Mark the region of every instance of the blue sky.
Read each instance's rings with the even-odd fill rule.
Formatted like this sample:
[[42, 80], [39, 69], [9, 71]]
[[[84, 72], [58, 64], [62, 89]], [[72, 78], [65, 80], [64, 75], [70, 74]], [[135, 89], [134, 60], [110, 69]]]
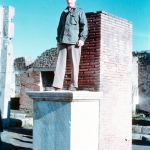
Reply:
[[[24, 56], [36, 58], [36, 57], [41, 55], [42, 52], [53, 47], [56, 47], [56, 33], [60, 15], [63, 10], [67, 6], [65, 0], [1, 0], [0, 5], [7, 6], [9, 5], [15, 7], [15, 15], [12, 21], [15, 25], [15, 36], [12, 40], [13, 45], [14, 49], [14, 56], [17, 57]], [[77, 6], [82, 8], [86, 12], [91, 12], [98, 11], [102, 10], [111, 14], [127, 19], [133, 23], [133, 51], [142, 50], [150, 50], [150, 0], [92, 0], [77, 0]]]

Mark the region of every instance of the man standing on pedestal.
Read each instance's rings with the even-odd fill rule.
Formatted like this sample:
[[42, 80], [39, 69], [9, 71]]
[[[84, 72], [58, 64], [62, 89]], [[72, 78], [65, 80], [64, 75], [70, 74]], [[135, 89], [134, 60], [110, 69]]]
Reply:
[[56, 37], [58, 44], [57, 44], [59, 51], [58, 58], [56, 66], [55, 74], [53, 84], [51, 88], [49, 90], [53, 91], [62, 89], [63, 85], [64, 78], [65, 74], [66, 66], [67, 55], [68, 55], [71, 65], [71, 81], [70, 85], [69, 90], [74, 91], [75, 91], [78, 86], [78, 82], [79, 66], [81, 54], [81, 48], [84, 44], [85, 39], [87, 38], [88, 31], [87, 20], [84, 11], [80, 8], [78, 8], [75, 4], [76, 0], [67, 0], [68, 7], [63, 11], [61, 15], [60, 20], [57, 31], [57, 39]]

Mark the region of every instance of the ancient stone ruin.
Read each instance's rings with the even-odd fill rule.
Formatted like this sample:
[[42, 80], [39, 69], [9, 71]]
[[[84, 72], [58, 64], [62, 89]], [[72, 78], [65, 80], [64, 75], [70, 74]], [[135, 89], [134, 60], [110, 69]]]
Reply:
[[[131, 73], [132, 65], [132, 24], [126, 20], [112, 15], [102, 11], [97, 12], [87, 13], [86, 14], [88, 20], [89, 34], [84, 46], [82, 48], [79, 77], [79, 86], [78, 90], [83, 90], [96, 92], [100, 92], [102, 95], [100, 99], [100, 112], [99, 116], [100, 122], [100, 131], [101, 143], [100, 145], [101, 149], [109, 149], [109, 147], [113, 147], [115, 149], [119, 149], [123, 147], [126, 149], [131, 149], [131, 141], [132, 137], [131, 128], [132, 125], [131, 120], [132, 112], [131, 114], [132, 90]], [[32, 63], [28, 65], [25, 65], [25, 60], [22, 61], [23, 72], [20, 75], [20, 82], [20, 95], [18, 94], [20, 98], [20, 109], [32, 109], [32, 99], [27, 96], [26, 91], [44, 91], [44, 87], [51, 86], [53, 80], [56, 62], [57, 60], [57, 48], [51, 48], [53, 49], [47, 50], [43, 53]], [[69, 85], [71, 74], [71, 68], [68, 62], [67, 65], [64, 83], [64, 89], [67, 89]], [[22, 66], [17, 64], [20, 62], [18, 61], [14, 60], [15, 66]], [[121, 126], [124, 130], [120, 130], [116, 126]], [[125, 119], [117, 120], [123, 117]], [[107, 135], [109, 135], [109, 139], [107, 139]], [[117, 144], [119, 140], [120, 145]], [[16, 67], [18, 70], [20, 69]], [[111, 122], [112, 124], [108, 123]]]
[[14, 84], [12, 80], [13, 74], [13, 49], [12, 45], [11, 40], [14, 36], [14, 25], [12, 22], [12, 21], [14, 14], [14, 8], [10, 6], [0, 6], [0, 108], [2, 117], [4, 121], [3, 121], [6, 126], [9, 124], [9, 116], [8, 112], [9, 108], [10, 98], [14, 96], [13, 90], [14, 88]]
[[137, 80], [133, 80], [136, 85], [136, 87], [134, 83], [134, 89], [136, 89], [137, 101], [135, 104], [137, 108], [136, 109], [145, 111], [150, 113], [150, 51], [141, 51], [137, 52], [133, 52], [133, 61], [134, 59], [136, 63], [133, 64], [133, 65], [135, 68], [133, 73], [138, 77]]
[[[82, 49], [79, 77], [79, 90], [86, 90], [85, 94], [84, 96], [84, 91], [77, 93], [69, 93], [66, 91], [58, 93], [50, 93], [41, 91], [28, 93], [34, 100], [34, 106], [33, 111], [35, 114], [34, 122], [36, 126], [37, 131], [34, 137], [41, 135], [41, 138], [35, 138], [35, 140], [43, 140], [48, 131], [47, 126], [50, 130], [51, 134], [46, 136], [54, 137], [58, 136], [59, 140], [62, 141], [61, 137], [64, 132], [66, 141], [70, 136], [67, 125], [69, 121], [73, 125], [74, 120], [81, 117], [80, 113], [78, 114], [79, 110], [76, 106], [81, 104], [89, 107], [89, 111], [84, 111], [87, 107], [81, 108], [81, 113], [86, 112], [88, 119], [96, 109], [96, 119], [99, 123], [98, 131], [96, 131], [98, 148], [96, 149], [109, 149], [110, 147], [113, 149], [122, 149], [122, 147], [127, 150], [132, 149], [131, 141], [132, 137], [131, 129], [132, 127], [132, 115], [131, 111], [132, 93], [132, 84], [131, 80], [132, 70], [132, 24], [126, 20], [101, 11], [93, 13], [86, 13], [88, 21], [89, 32], [88, 37]], [[64, 83], [64, 88], [68, 88], [70, 79], [70, 66], [68, 62]], [[40, 67], [33, 67], [33, 71], [50, 71], [46, 68], [42, 69], [42, 65], [36, 65]], [[45, 59], [40, 58], [38, 63], [48, 66], [48, 63], [45, 63]], [[89, 102], [96, 99], [100, 101], [93, 101], [95, 109], [90, 107]], [[51, 122], [47, 121], [49, 117], [57, 124], [55, 128]], [[58, 145], [52, 145], [52, 150], [64, 143], [63, 142], [58, 142]], [[60, 124], [64, 126], [63, 130], [59, 129]], [[56, 136], [56, 128], [60, 131]], [[33, 147], [39, 149], [40, 145]], [[62, 115], [61, 111], [67, 114], [66, 115]], [[43, 131], [43, 134], [39, 134], [38, 132]], [[42, 54], [42, 58], [47, 56]], [[52, 108], [48, 107], [49, 105], [53, 106]], [[70, 140], [74, 142], [73, 137]], [[65, 143], [69, 146], [71, 143]], [[59, 102], [55, 102], [58, 98]], [[78, 115], [78, 118], [73, 116]], [[76, 112], [72, 110], [77, 109]], [[70, 99], [67, 99], [69, 95]], [[122, 128], [118, 128], [119, 125]], [[58, 118], [64, 118], [62, 119], [57, 119]], [[69, 115], [73, 113], [74, 115]], [[41, 60], [44, 60], [42, 63]], [[92, 91], [94, 92], [87, 92]]]
[[[150, 54], [149, 51], [132, 52], [132, 23], [124, 19], [107, 13], [102, 11], [87, 13], [86, 14], [88, 21], [89, 32], [88, 37], [82, 49], [79, 76], [79, 91], [88, 91], [99, 92], [103, 94], [100, 101], [100, 106], [101, 136], [105, 138], [101, 138], [101, 148], [106, 149], [111, 146], [115, 149], [118, 149], [118, 140], [122, 147], [131, 148], [131, 133], [117, 129], [116, 128], [116, 124], [129, 131], [131, 128], [131, 109], [134, 111], [138, 109], [148, 112], [150, 112], [149, 90], [150, 68], [149, 62], [150, 58]], [[3, 119], [6, 121], [5, 125], [9, 124], [8, 110], [10, 101], [15, 98], [18, 99], [19, 104], [19, 109], [27, 110], [32, 109], [33, 101], [26, 93], [28, 91], [44, 91], [46, 86], [47, 87], [51, 86], [53, 81], [58, 52], [57, 53], [57, 48], [52, 48], [43, 52], [36, 60], [26, 57], [13, 58], [13, 49], [11, 41], [14, 35], [14, 24], [11, 22], [14, 15], [14, 8], [9, 6], [5, 7], [1, 6], [0, 9], [0, 73], [0, 107]], [[69, 62], [67, 64], [64, 85], [65, 91], [68, 87], [71, 79], [71, 70]], [[133, 109], [131, 106], [131, 101], [133, 104]], [[118, 120], [118, 118], [123, 118], [123, 120]], [[108, 123], [112, 121], [112, 125]], [[109, 135], [109, 139], [107, 139], [107, 135]], [[125, 141], [121, 141], [124, 137]]]

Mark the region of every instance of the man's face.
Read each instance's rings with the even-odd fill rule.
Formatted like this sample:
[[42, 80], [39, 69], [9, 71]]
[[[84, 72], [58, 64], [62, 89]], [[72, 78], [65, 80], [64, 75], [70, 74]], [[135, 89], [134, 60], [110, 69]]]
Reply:
[[75, 4], [76, 0], [66, 0], [68, 5], [68, 7], [72, 8], [73, 6], [74, 8]]

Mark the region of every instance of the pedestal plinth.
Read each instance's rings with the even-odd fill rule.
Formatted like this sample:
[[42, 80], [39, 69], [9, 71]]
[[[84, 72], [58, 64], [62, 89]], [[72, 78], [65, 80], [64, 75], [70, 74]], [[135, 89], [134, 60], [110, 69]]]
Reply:
[[99, 123], [100, 101], [100, 92], [75, 92], [61, 91], [63, 92], [57, 91], [59, 92], [26, 92], [33, 100], [33, 149], [36, 150], [93, 150], [98, 150], [99, 144]]

